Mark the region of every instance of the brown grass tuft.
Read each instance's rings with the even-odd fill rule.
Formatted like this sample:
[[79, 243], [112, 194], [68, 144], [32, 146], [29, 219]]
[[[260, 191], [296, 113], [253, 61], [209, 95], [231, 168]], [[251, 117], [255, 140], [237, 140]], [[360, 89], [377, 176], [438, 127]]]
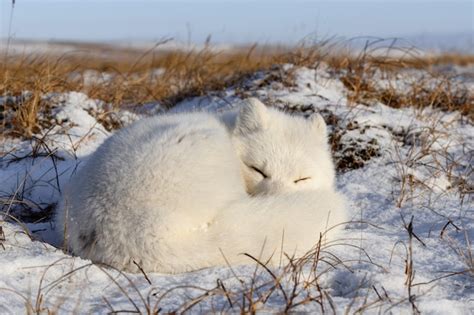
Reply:
[[[0, 90], [3, 96], [17, 96], [14, 102], [0, 107], [0, 126], [5, 130], [30, 138], [39, 128], [38, 116], [49, 106], [41, 99], [45, 94], [72, 91], [80, 91], [95, 99], [99, 99], [111, 104], [116, 108], [123, 106], [137, 106], [150, 102], [159, 102], [166, 107], [172, 107], [177, 102], [187, 97], [204, 95], [210, 91], [218, 91], [238, 85], [257, 71], [265, 71], [286, 63], [313, 68], [318, 68], [324, 61], [334, 76], [339, 78], [349, 90], [349, 100], [355, 103], [371, 103], [377, 101], [393, 107], [413, 106], [418, 107], [432, 106], [447, 110], [458, 110], [472, 118], [473, 96], [464, 86], [433, 70], [436, 65], [447, 64], [466, 65], [474, 62], [474, 55], [447, 55], [420, 57], [407, 53], [398, 58], [373, 54], [369, 43], [363, 51], [357, 54], [348, 53], [329, 40], [313, 45], [302, 45], [298, 47], [252, 46], [218, 51], [208, 43], [203, 47], [186, 50], [168, 50], [160, 47], [166, 40], [147, 50], [113, 47], [95, 44], [75, 44], [78, 50], [57, 55], [53, 52], [42, 54], [33, 53], [20, 55], [11, 53], [0, 60]], [[424, 69], [428, 75], [424, 79], [414, 82], [407, 91], [399, 91], [391, 84], [382, 88], [376, 83], [382, 78], [392, 82], [406, 71], [415, 68]], [[278, 80], [291, 87], [291, 73], [283, 72], [273, 79]], [[14, 116], [11, 121], [6, 121], [5, 116]]]

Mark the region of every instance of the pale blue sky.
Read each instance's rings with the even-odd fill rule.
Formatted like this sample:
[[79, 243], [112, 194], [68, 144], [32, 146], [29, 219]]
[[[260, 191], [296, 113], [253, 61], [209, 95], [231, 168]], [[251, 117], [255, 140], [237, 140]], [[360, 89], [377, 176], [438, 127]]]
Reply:
[[[202, 43], [209, 34], [215, 43], [270, 42], [293, 43], [314, 32], [323, 37], [335, 35], [348, 37], [357, 36], [406, 36], [425, 33], [444, 34], [474, 32], [474, 14], [473, 1], [439, 1], [435, 0], [389, 1], [376, 0], [368, 1], [282, 1], [261, 0], [257, 1], [149, 1], [73, 0], [52, 1], [44, 0], [17, 0], [13, 14], [12, 33], [15, 38], [36, 39], [97, 40], [155, 40], [165, 37], [172, 37], [181, 41], [187, 41], [190, 36], [192, 42]], [[8, 36], [8, 23], [11, 4], [10, 0], [1, 0], [1, 37]]]

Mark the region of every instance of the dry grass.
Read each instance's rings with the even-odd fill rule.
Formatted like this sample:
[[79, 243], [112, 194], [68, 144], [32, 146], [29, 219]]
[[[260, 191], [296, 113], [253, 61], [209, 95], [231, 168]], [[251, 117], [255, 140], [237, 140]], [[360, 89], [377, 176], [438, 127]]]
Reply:
[[473, 155], [473, 147], [466, 138], [462, 149], [463, 153], [456, 156], [450, 152], [452, 144], [448, 143], [441, 146], [437, 141], [448, 136], [443, 129], [443, 123], [440, 118], [432, 120], [431, 125], [423, 128], [410, 128], [399, 134], [392, 132], [398, 141], [395, 147], [393, 161], [397, 171], [400, 186], [396, 203], [397, 207], [401, 207], [406, 203], [423, 197], [431, 201], [431, 195], [440, 195], [448, 190], [456, 191], [462, 204], [471, 202], [474, 191], [474, 184], [472, 177], [474, 171], [472, 163]]
[[[216, 279], [215, 286], [202, 287], [198, 284], [185, 284], [162, 287], [155, 282], [157, 278], [151, 277], [142, 271], [143, 279], [124, 273], [109, 266], [90, 263], [74, 267], [69, 258], [63, 257], [44, 267], [42, 274], [32, 291], [28, 294], [9, 288], [0, 288], [0, 291], [24, 302], [25, 311], [30, 314], [55, 314], [70, 308], [71, 303], [79, 308], [85, 297], [73, 291], [70, 296], [58, 295], [58, 290], [63, 290], [62, 285], [72, 281], [74, 276], [79, 273], [101, 272], [108, 278], [106, 289], [102, 294], [102, 303], [97, 300], [94, 306], [96, 311], [115, 313], [157, 314], [170, 312], [174, 314], [189, 313], [229, 313], [254, 314], [258, 312], [276, 312], [287, 313], [304, 311], [309, 307], [321, 314], [335, 314], [338, 307], [335, 301], [343, 296], [350, 300], [344, 310], [344, 314], [361, 314], [366, 312], [389, 313], [407, 305], [411, 306], [413, 314], [419, 314], [417, 299], [422, 298], [424, 293], [420, 289], [416, 295], [412, 288], [430, 284], [446, 277], [467, 273], [465, 271], [448, 274], [426, 283], [414, 283], [415, 271], [413, 262], [414, 250], [414, 241], [424, 244], [413, 231], [413, 216], [409, 223], [403, 222], [408, 235], [407, 244], [398, 241], [394, 246], [405, 248], [406, 296], [390, 293], [380, 284], [372, 284], [364, 277], [360, 278], [357, 284], [352, 284], [342, 293], [329, 286], [326, 277], [335, 270], [356, 274], [361, 265], [375, 269], [382, 273], [388, 272], [385, 267], [374, 262], [365, 250], [344, 239], [326, 242], [324, 232], [309, 252], [298, 258], [286, 256], [286, 263], [278, 268], [270, 267], [267, 261], [245, 253], [249, 260], [248, 265], [254, 264], [253, 271], [240, 275], [229, 265], [232, 276], [227, 279]], [[347, 250], [361, 251], [359, 259], [342, 259], [334, 253], [334, 248], [343, 246]], [[50, 271], [70, 263], [71, 267], [67, 273], [51, 276]], [[112, 299], [119, 298], [124, 302], [119, 306], [114, 306]], [[368, 222], [357, 221], [351, 224], [368, 224]]]
[[[166, 107], [171, 107], [177, 102], [187, 97], [204, 95], [210, 91], [219, 91], [231, 86], [237, 86], [257, 71], [267, 71], [286, 63], [316, 68], [324, 61], [349, 90], [349, 99], [354, 103], [370, 103], [378, 101], [393, 107], [415, 106], [420, 107], [432, 106], [448, 110], [458, 110], [472, 118], [474, 101], [466, 88], [433, 70], [436, 65], [445, 64], [467, 65], [474, 63], [474, 55], [448, 55], [417, 57], [407, 51], [402, 57], [382, 57], [372, 54], [370, 42], [360, 54], [349, 54], [329, 40], [315, 45], [302, 45], [298, 47], [266, 47], [252, 46], [219, 51], [207, 43], [202, 47], [188, 50], [167, 50], [159, 47], [167, 41], [162, 41], [147, 51], [89, 44], [76, 44], [78, 50], [58, 55], [53, 53], [41, 54], [7, 54], [0, 60], [0, 90], [2, 95], [19, 96], [28, 91], [27, 97], [19, 97], [0, 108], [0, 122], [4, 131], [30, 137], [42, 127], [37, 114], [48, 109], [48, 104], [42, 98], [46, 93], [73, 91], [85, 92], [89, 97], [102, 100], [116, 107], [135, 106], [149, 102], [159, 102]], [[392, 82], [400, 73], [413, 68], [425, 69], [429, 75], [411, 85], [407, 91], [401, 92], [391, 85], [381, 88], [376, 83], [382, 77]], [[273, 78], [291, 86], [291, 72], [280, 72]], [[9, 120], [4, 118], [9, 115], [13, 117]]]
[[[297, 258], [288, 255], [283, 259], [287, 262], [278, 268], [271, 267], [266, 260], [245, 254], [249, 259], [249, 265], [254, 264], [253, 272], [241, 276], [229, 265], [232, 276], [228, 279], [217, 279], [214, 287], [202, 287], [198, 285], [186, 284], [163, 288], [153, 283], [145, 272], [142, 273], [144, 281], [108, 266], [97, 264], [85, 264], [71, 269], [58, 277], [49, 275], [49, 271], [68, 262], [69, 258], [60, 258], [44, 268], [39, 281], [31, 293], [25, 294], [11, 288], [0, 288], [0, 292], [22, 300], [25, 306], [25, 311], [30, 314], [57, 313], [69, 301], [67, 296], [54, 296], [56, 292], [76, 274], [82, 272], [99, 271], [105, 274], [108, 279], [108, 285], [102, 296], [103, 303], [96, 303], [95, 307], [113, 313], [136, 313], [157, 314], [165, 312], [178, 313], [198, 312], [255, 314], [257, 312], [275, 311], [275, 303], [279, 304], [278, 308], [281, 313], [297, 312], [303, 307], [313, 306], [322, 314], [336, 314], [336, 306], [332, 290], [323, 279], [334, 269], [344, 270], [351, 274], [358, 272], [351, 266], [363, 264], [387, 272], [384, 267], [375, 263], [363, 248], [350, 244], [350, 240], [337, 240], [325, 242], [325, 232], [320, 235], [318, 240], [311, 250], [301, 257]], [[384, 287], [367, 286], [366, 279], [361, 279], [360, 283], [350, 288], [343, 294], [352, 299], [345, 309], [346, 314], [352, 313], [356, 314], [371, 310], [386, 311], [408, 301], [404, 296], [389, 296]], [[354, 260], [343, 260], [333, 253], [333, 248], [341, 246], [361, 251], [361, 258]], [[125, 301], [120, 308], [114, 307], [109, 299], [111, 294], [113, 298], [121, 297]], [[169, 298], [178, 301], [169, 309]], [[74, 303], [77, 307], [82, 301], [80, 295], [78, 300]], [[228, 288], [229, 282], [241, 283]], [[69, 299], [78, 298], [75, 291]], [[144, 288], [145, 280], [148, 286]]]
[[[378, 101], [384, 104], [395, 108], [408, 107], [414, 107], [418, 108], [431, 107], [449, 111], [456, 110], [473, 119], [474, 95], [461, 83], [455, 82], [447, 75], [436, 70], [435, 66], [444, 65], [462, 65], [473, 64], [474, 56], [468, 55], [442, 55], [434, 57], [402, 57], [398, 58], [373, 56], [369, 54], [362, 54], [355, 58], [332, 59], [330, 64], [341, 75], [340, 79], [350, 92], [349, 100], [354, 103], [370, 104]], [[426, 71], [420, 79], [410, 83], [406, 89], [398, 89], [397, 84], [406, 72], [415, 69], [421, 69]], [[378, 84], [381, 80], [387, 82], [386, 87]]]
[[60, 56], [42, 55], [10, 56], [0, 67], [0, 89], [3, 95], [18, 96], [29, 90], [29, 96], [11, 104], [14, 113], [13, 126], [6, 126], [4, 121], [2, 127], [12, 127], [18, 132], [31, 136], [38, 128], [38, 113], [48, 105], [42, 104], [41, 96], [53, 92], [80, 91], [84, 92], [94, 99], [99, 99], [117, 106], [137, 105], [158, 101], [166, 107], [171, 107], [179, 100], [191, 96], [202, 95], [211, 90], [221, 90], [260, 70], [265, 70], [276, 64], [281, 63], [282, 54], [278, 48], [272, 48], [269, 54], [266, 50], [253, 47], [226, 52], [214, 51], [209, 45], [199, 50], [183, 51], [150, 50], [146, 51], [123, 51], [119, 49], [108, 54], [107, 59], [95, 50], [87, 54], [78, 52]]

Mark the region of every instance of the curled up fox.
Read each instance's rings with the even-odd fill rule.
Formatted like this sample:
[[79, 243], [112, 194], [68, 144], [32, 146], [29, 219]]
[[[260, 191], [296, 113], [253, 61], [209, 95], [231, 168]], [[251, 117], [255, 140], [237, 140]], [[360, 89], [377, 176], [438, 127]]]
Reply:
[[243, 252], [265, 259], [272, 256], [280, 257], [281, 250], [291, 256], [303, 254], [316, 244], [320, 234], [333, 227], [325, 236], [333, 240], [341, 228], [339, 224], [348, 220], [343, 196], [334, 189], [335, 172], [327, 142], [326, 124], [319, 114], [308, 119], [289, 115], [266, 106], [256, 99], [246, 99], [239, 112], [221, 116], [202, 112], [166, 114], [141, 120], [113, 135], [102, 144], [70, 182], [59, 206], [56, 219], [68, 249], [78, 256], [128, 271], [138, 271], [136, 264], [148, 272], [180, 273], [218, 265], [251, 263]]

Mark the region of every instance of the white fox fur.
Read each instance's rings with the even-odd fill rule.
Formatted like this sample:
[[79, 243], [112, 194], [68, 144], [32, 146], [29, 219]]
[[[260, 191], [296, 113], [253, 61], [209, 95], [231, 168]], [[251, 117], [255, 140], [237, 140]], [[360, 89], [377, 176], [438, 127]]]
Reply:
[[[225, 264], [225, 258], [232, 264], [251, 263], [242, 253], [249, 253], [264, 260], [273, 254], [279, 259], [281, 249], [290, 255], [303, 253], [312, 247], [327, 228], [347, 220], [343, 197], [334, 190], [334, 170], [326, 140], [326, 125], [319, 115], [312, 119], [290, 116], [264, 105], [255, 99], [249, 99], [236, 116], [219, 117], [208, 113], [190, 113], [168, 114], [142, 120], [114, 134], [92, 155], [87, 163], [73, 178], [67, 188], [57, 214], [57, 226], [63, 227], [67, 246], [77, 255], [127, 271], [138, 271], [136, 263], [146, 271], [177, 273]], [[332, 236], [337, 229], [333, 229], [328, 235]]]

